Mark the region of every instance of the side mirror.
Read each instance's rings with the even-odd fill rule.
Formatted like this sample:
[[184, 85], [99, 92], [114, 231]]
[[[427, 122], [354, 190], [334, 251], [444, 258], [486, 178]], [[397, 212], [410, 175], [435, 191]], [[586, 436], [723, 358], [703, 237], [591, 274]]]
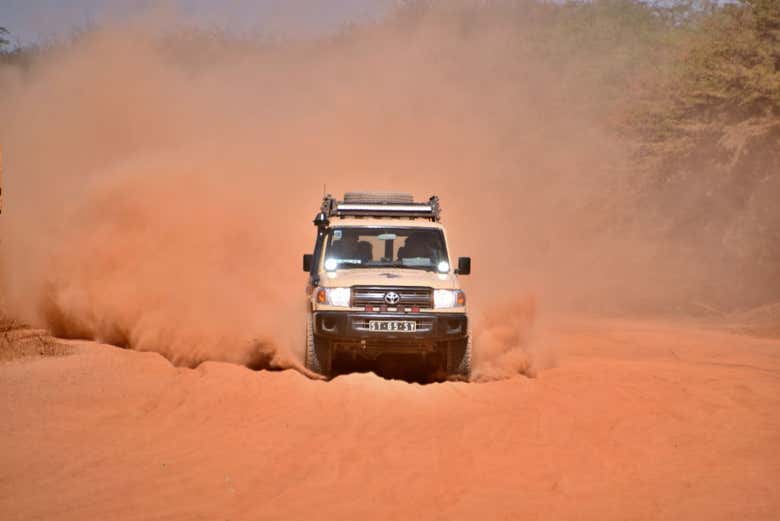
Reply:
[[303, 271], [306, 272], [310, 272], [311, 270], [312, 265], [313, 261], [313, 255], [311, 254], [304, 254], [303, 257]]
[[458, 267], [455, 273], [462, 275], [469, 275], [471, 271], [471, 257], [458, 257]]

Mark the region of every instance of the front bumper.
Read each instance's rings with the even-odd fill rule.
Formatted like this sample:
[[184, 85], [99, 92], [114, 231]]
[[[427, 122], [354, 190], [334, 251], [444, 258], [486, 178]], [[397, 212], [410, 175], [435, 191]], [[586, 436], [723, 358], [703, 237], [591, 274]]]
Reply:
[[[345, 343], [353, 342], [364, 343], [393, 343], [398, 344], [411, 343], [453, 341], [465, 339], [468, 334], [468, 319], [465, 313], [378, 313], [351, 311], [320, 311], [313, 314], [314, 333], [318, 338]], [[416, 332], [369, 331], [369, 320], [387, 320], [416, 321]]]

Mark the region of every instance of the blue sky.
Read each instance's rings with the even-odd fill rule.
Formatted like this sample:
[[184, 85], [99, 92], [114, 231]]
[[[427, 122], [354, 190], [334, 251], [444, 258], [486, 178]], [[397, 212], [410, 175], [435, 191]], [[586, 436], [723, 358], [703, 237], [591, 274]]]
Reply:
[[395, 0], [143, 0], [0, 0], [0, 26], [6, 27], [11, 33], [12, 38], [22, 44], [41, 42], [67, 35], [73, 28], [135, 16], [151, 9], [162, 9], [175, 13], [177, 19], [205, 26], [224, 27], [237, 32], [262, 32], [268, 34], [309, 34], [326, 32], [349, 22], [379, 15], [394, 4]]

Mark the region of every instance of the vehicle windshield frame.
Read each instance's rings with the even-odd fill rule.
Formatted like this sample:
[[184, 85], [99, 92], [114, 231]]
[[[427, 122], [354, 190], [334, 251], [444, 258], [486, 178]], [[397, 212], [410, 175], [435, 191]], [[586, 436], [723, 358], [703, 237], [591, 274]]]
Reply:
[[[443, 229], [436, 227], [406, 226], [400, 225], [375, 225], [365, 226], [346, 225], [342, 226], [331, 226], [325, 234], [321, 268], [325, 271], [329, 271], [325, 266], [331, 248], [335, 230], [379, 230], [385, 233], [396, 233], [400, 231], [409, 232], [424, 232], [438, 235], [441, 247], [439, 259], [432, 259], [430, 264], [410, 265], [396, 259], [384, 262], [374, 260], [371, 264], [338, 262], [337, 270], [350, 269], [407, 269], [432, 272], [438, 272], [438, 264], [443, 261], [447, 263], [448, 272], [451, 268], [446, 238]], [[399, 248], [394, 247], [394, 255], [397, 259]]]

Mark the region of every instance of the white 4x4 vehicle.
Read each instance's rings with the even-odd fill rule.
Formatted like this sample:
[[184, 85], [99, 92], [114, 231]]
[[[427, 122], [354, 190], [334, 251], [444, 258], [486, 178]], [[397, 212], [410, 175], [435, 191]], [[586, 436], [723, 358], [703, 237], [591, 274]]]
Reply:
[[346, 193], [343, 202], [326, 195], [314, 222], [318, 229], [314, 253], [303, 255], [303, 270], [309, 273], [305, 357], [306, 367], [327, 377], [332, 376], [334, 360], [341, 356], [374, 360], [386, 355], [412, 355], [432, 367], [432, 374], [455, 379], [469, 379], [471, 370], [471, 339], [466, 308], [466, 296], [459, 286], [458, 276], [470, 274], [470, 257], [459, 257], [456, 268], [452, 266], [444, 228], [441, 224], [438, 198], [434, 196], [425, 202], [414, 202], [411, 195], [394, 193]]

